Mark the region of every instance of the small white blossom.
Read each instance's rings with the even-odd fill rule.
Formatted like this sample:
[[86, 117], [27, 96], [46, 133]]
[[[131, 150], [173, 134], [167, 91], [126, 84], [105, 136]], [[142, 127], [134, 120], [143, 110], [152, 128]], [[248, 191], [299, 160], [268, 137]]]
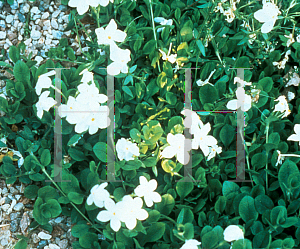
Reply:
[[190, 132], [191, 134], [195, 134], [196, 133], [198, 129], [203, 127], [203, 123], [200, 118], [198, 114], [195, 112], [188, 109], [183, 109], [185, 110], [182, 110], [181, 114], [186, 116], [186, 117], [184, 121], [184, 125], [185, 127], [190, 128]]
[[300, 124], [295, 124], [294, 129], [294, 130], [296, 134], [293, 134], [287, 138], [287, 140], [292, 141], [299, 142], [299, 146], [300, 144]]
[[37, 115], [41, 120], [42, 118], [44, 110], [45, 111], [49, 112], [49, 109], [57, 103], [52, 97], [48, 97], [50, 93], [50, 91], [45, 91], [40, 95], [39, 100], [36, 104], [37, 111]]
[[87, 199], [87, 203], [88, 205], [92, 205], [94, 202], [97, 207], [102, 208], [104, 207], [104, 204], [110, 196], [109, 192], [105, 189], [103, 188], [107, 187], [108, 183], [106, 182], [99, 185], [94, 185], [90, 191], [90, 194]]
[[241, 87], [237, 87], [239, 88], [236, 91], [236, 93], [237, 99], [231, 100], [227, 103], [227, 108], [233, 110], [237, 110], [238, 108], [242, 108], [240, 109], [245, 112], [249, 110], [251, 107], [251, 96], [245, 94], [245, 90]]
[[277, 112], [285, 113], [283, 117], [282, 115], [282, 118], [287, 117], [290, 112], [289, 108], [288, 103], [285, 96], [280, 96], [274, 101], [279, 101], [279, 103], [275, 105], [274, 112], [279, 111]]
[[191, 141], [187, 139], [184, 138], [186, 137], [182, 134], [178, 134], [174, 135], [170, 133], [167, 136], [167, 141], [170, 145], [165, 148], [161, 153], [161, 157], [164, 158], [171, 158], [175, 156], [180, 163], [185, 165], [189, 162], [190, 158], [188, 151], [192, 150], [191, 149]]
[[215, 68], [210, 74], [208, 78], [204, 81], [203, 81], [200, 79], [196, 81], [196, 82], [198, 86], [202, 86], [206, 84], [209, 84], [213, 86], [213, 84], [209, 83], [209, 81], [212, 76], [216, 70]]
[[[173, 20], [171, 19], [168, 20], [162, 17], [155, 17], [154, 20], [156, 22], [161, 24], [159, 25], [167, 25], [171, 26], [173, 24]], [[165, 27], [161, 27], [163, 28], [159, 28], [158, 27], [157, 32], [159, 32], [163, 31]], [[170, 31], [171, 33], [171, 30]]]
[[232, 8], [227, 8], [227, 9], [224, 13], [225, 16], [226, 14], [226, 20], [229, 24], [230, 23], [235, 19], [235, 15]]
[[214, 157], [215, 157], [217, 152], [219, 155], [222, 151], [222, 147], [220, 147], [216, 145], [212, 145], [212, 147], [209, 147], [209, 154], [207, 160], [208, 161]]
[[153, 179], [148, 182], [146, 178], [147, 177], [141, 176], [139, 178], [140, 184], [134, 191], [137, 196], [140, 197], [144, 197], [145, 202], [147, 206], [148, 207], [149, 207], [153, 206], [153, 202], [157, 202], [155, 203], [161, 202], [162, 199], [159, 193], [153, 191], [157, 188], [157, 181], [154, 179]]
[[188, 239], [190, 240], [185, 240], [185, 241], [184, 245], [179, 249], [197, 249], [199, 248], [198, 245], [202, 245], [200, 244], [202, 243], [194, 239]]
[[273, 28], [277, 19], [278, 14], [281, 14], [280, 10], [278, 8], [274, 3], [263, 1], [263, 9], [261, 9], [255, 12], [254, 14], [254, 18], [259, 21], [259, 22], [264, 23], [261, 28], [261, 32], [264, 33], [269, 33]]
[[293, 42], [294, 44], [295, 40], [292, 33], [291, 32], [289, 36], [285, 35], [284, 36], [289, 39], [287, 41], [286, 44], [288, 48]]
[[295, 98], [295, 94], [294, 93], [289, 91], [287, 94], [288, 96], [287, 95], [287, 100], [290, 101], [294, 99]]
[[229, 242], [236, 241], [234, 240], [244, 239], [244, 233], [242, 229], [239, 226], [235, 225], [230, 225], [224, 230], [223, 235], [224, 233], [224, 240], [228, 241]]
[[298, 74], [294, 72], [292, 77], [287, 83], [285, 86], [286, 87], [293, 85], [295, 86], [299, 86], [300, 80], [300, 78]]
[[177, 54], [174, 54], [170, 55], [172, 44], [171, 42], [170, 44], [168, 54], [166, 54], [163, 50], [159, 49], [159, 50], [162, 54], [162, 59], [168, 61], [172, 64], [175, 63], [177, 56]]
[[134, 156], [138, 156], [140, 155], [138, 146], [136, 144], [129, 141], [124, 138], [122, 138], [118, 140], [116, 144], [116, 149], [119, 160], [121, 161], [124, 159], [126, 160], [124, 161], [134, 160]]
[[128, 68], [127, 63], [131, 60], [130, 55], [131, 53], [129, 49], [121, 49], [115, 44], [111, 44], [110, 49], [110, 58], [113, 62], [107, 66], [107, 73], [111, 75], [117, 75], [121, 72], [126, 74], [127, 72], [128, 74]]
[[41, 92], [43, 88], [50, 88], [52, 86], [52, 82], [49, 76], [55, 75], [56, 74], [55, 70], [53, 70], [49, 72], [41, 75], [39, 77], [38, 75], [38, 80], [35, 88], [36, 90], [37, 95], [41, 95]]

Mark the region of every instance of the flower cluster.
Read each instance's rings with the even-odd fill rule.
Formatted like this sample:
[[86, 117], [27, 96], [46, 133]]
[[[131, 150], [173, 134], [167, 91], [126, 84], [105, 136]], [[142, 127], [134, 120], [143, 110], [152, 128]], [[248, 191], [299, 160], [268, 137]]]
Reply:
[[145, 176], [140, 176], [140, 185], [135, 188], [134, 192], [138, 197], [133, 198], [132, 195], [125, 195], [122, 200], [116, 203], [114, 201], [111, 197], [109, 193], [105, 188], [109, 183], [103, 183], [100, 185], [96, 185], [91, 189], [90, 194], [87, 199], [87, 204], [92, 206], [93, 202], [97, 207], [101, 208], [105, 207], [106, 210], [101, 210], [97, 216], [97, 219], [102, 222], [106, 222], [110, 221], [110, 225], [112, 229], [116, 232], [121, 228], [121, 222], [124, 222], [127, 228], [131, 230], [135, 228], [137, 224], [137, 220], [143, 220], [147, 219], [149, 215], [147, 211], [142, 208], [143, 204], [141, 197], [144, 197], [145, 202], [148, 208], [149, 207], [153, 206], [154, 202], [161, 202], [161, 196], [156, 192], [153, 191], [157, 188], [157, 183], [155, 179], [153, 179], [148, 182]]
[[279, 103], [275, 105], [274, 112], [278, 111], [279, 112], [283, 113], [285, 114], [281, 117], [283, 118], [288, 116], [291, 112], [289, 109], [288, 103], [285, 96], [280, 96], [274, 101], [279, 101]]
[[283, 60], [279, 62], [273, 62], [273, 64], [275, 67], [276, 65], [278, 69], [284, 69], [287, 61], [288, 61], [289, 57], [287, 57], [291, 54], [291, 50], [288, 50], [285, 54], [285, 56]]
[[[109, 110], [107, 106], [99, 105], [104, 103], [108, 100], [107, 96], [103, 94], [99, 94], [99, 90], [96, 86], [93, 80], [93, 74], [86, 69], [81, 72], [83, 76], [81, 82], [83, 83], [78, 86], [77, 96], [76, 98], [69, 96], [67, 103], [60, 106], [60, 112], [61, 117], [65, 117], [67, 122], [71, 124], [75, 124], [75, 133], [81, 133], [88, 130], [91, 135], [96, 133], [99, 128], [103, 129], [108, 127], [110, 123], [110, 119], [108, 117]], [[91, 82], [91, 84], [87, 83]]]

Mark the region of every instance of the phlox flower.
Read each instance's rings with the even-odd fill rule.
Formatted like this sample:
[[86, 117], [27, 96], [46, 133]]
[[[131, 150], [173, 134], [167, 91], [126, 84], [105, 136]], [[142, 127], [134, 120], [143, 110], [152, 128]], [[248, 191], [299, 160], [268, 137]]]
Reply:
[[196, 81], [196, 82], [198, 86], [202, 86], [206, 84], [209, 84], [213, 86], [213, 84], [209, 83], [209, 81], [212, 76], [216, 70], [215, 68], [210, 74], [208, 78], [204, 81], [203, 81], [200, 79]]
[[217, 3], [219, 4], [215, 7], [214, 12], [216, 12], [220, 11], [220, 13], [224, 13], [224, 10], [222, 6], [222, 5], [221, 1], [220, 3]]
[[287, 138], [287, 140], [292, 141], [299, 142], [299, 146], [300, 144], [300, 124], [295, 124], [294, 129], [294, 130], [296, 134], [293, 134]]
[[168, 54], [166, 54], [163, 50], [159, 49], [159, 51], [160, 51], [162, 55], [162, 59], [168, 61], [172, 64], [176, 62], [177, 54], [174, 54], [170, 55], [172, 44], [171, 42], [170, 44]]
[[277, 149], [278, 157], [277, 161], [275, 165], [276, 168], [279, 164], [283, 164], [282, 163], [285, 158], [286, 157], [290, 156], [291, 157], [300, 157], [300, 155], [292, 154], [280, 154], [282, 153], [278, 150]]
[[79, 75], [83, 75], [82, 80], [81, 78], [81, 82], [87, 84], [88, 82], [92, 82], [92, 84], [94, 84], [93, 75], [93, 73], [88, 71], [88, 69], [84, 69]]
[[52, 76], [56, 74], [55, 70], [53, 70], [49, 72], [41, 75], [38, 77], [38, 81], [37, 81], [35, 89], [37, 94], [37, 95], [41, 95], [41, 92], [43, 88], [50, 88], [52, 86], [52, 82], [49, 76]]
[[49, 109], [57, 103], [52, 97], [48, 97], [50, 93], [50, 91], [45, 91], [40, 95], [39, 100], [36, 104], [37, 111], [37, 115], [41, 120], [42, 118], [44, 110], [45, 111], [49, 112]]
[[138, 156], [140, 155], [138, 146], [134, 143], [125, 139], [126, 138], [122, 138], [118, 140], [116, 144], [116, 149], [119, 160], [122, 161], [124, 158], [126, 162], [127, 161], [134, 160], [134, 156]]
[[108, 200], [111, 200], [109, 199], [110, 195], [109, 192], [105, 189], [104, 188], [109, 184], [106, 182], [99, 185], [94, 185], [90, 191], [90, 194], [87, 199], [87, 203], [88, 205], [92, 205], [94, 202], [97, 207], [102, 208], [104, 207], [104, 203]]
[[231, 100], [227, 103], [227, 108], [232, 110], [236, 110], [241, 107], [241, 110], [245, 112], [249, 110], [251, 107], [251, 96], [245, 94], [245, 90], [241, 87], [238, 87], [237, 91], [236, 89], [236, 93], [237, 99]]
[[[172, 19], [166, 20], [165, 18], [161, 17], [155, 17], [154, 20], [156, 22], [161, 24], [159, 25], [171, 25], [173, 24], [173, 20]], [[165, 27], [161, 27], [163, 28], [159, 28], [158, 27], [157, 32], [159, 32], [163, 31]], [[171, 33], [171, 30], [170, 31]]]
[[174, 135], [170, 133], [167, 136], [167, 141], [170, 145], [165, 148], [161, 153], [161, 157], [164, 158], [171, 158], [175, 156], [180, 163], [184, 165], [188, 163], [190, 159], [189, 153], [187, 152], [191, 150], [191, 142], [189, 139], [185, 139], [185, 136], [182, 134], [178, 134]]
[[111, 19], [109, 23], [106, 27], [105, 30], [103, 27], [95, 29], [95, 32], [97, 36], [97, 40], [99, 45], [103, 44], [106, 45], [111, 45], [116, 43], [114, 42], [123, 42], [125, 39], [127, 35], [126, 33], [122, 31], [117, 29], [117, 25], [114, 19]]
[[121, 49], [116, 45], [115, 44], [110, 46], [110, 58], [113, 62], [107, 67], [107, 73], [111, 75], [117, 75], [121, 72], [127, 74], [128, 72], [128, 68], [127, 63], [131, 60], [130, 55], [131, 53], [129, 49], [124, 49], [126, 50]]
[[216, 145], [212, 145], [212, 147], [209, 147], [209, 154], [207, 160], [208, 161], [214, 157], [215, 157], [217, 152], [219, 155], [222, 151], [222, 147], [220, 147]]
[[142, 199], [139, 197], [135, 197], [134, 199], [130, 196], [129, 195], [125, 195], [122, 200], [122, 201], [117, 203], [121, 206], [119, 206], [122, 211], [119, 216], [121, 221], [125, 223], [126, 227], [131, 230], [135, 228], [137, 224], [137, 220], [143, 220], [147, 219], [149, 215], [147, 211], [143, 209], [142, 210], [143, 203]]
[[80, 102], [88, 104], [95, 105], [99, 104], [104, 103], [108, 100], [108, 97], [107, 96], [103, 94], [99, 94], [99, 90], [96, 86], [95, 84], [89, 85], [85, 83], [78, 85], [78, 90], [80, 93], [76, 98], [77, 101]]
[[228, 8], [224, 13], [225, 16], [226, 14], [226, 20], [229, 24], [230, 23], [235, 19], [235, 15], [232, 8]]
[[300, 82], [300, 78], [298, 74], [294, 72], [292, 78], [289, 80], [285, 86], [286, 87], [294, 85], [292, 86], [298, 86]]
[[287, 41], [286, 44], [288, 48], [293, 42], [294, 44], [295, 40], [292, 33], [291, 32], [289, 36], [285, 35], [284, 36], [289, 39]]
[[200, 130], [200, 128], [195, 132], [194, 137], [192, 140], [192, 149], [198, 149], [200, 146], [200, 148], [206, 157], [210, 153], [209, 146], [212, 146], [217, 144], [217, 141], [213, 136], [209, 135], [208, 134], [211, 129], [211, 127], [210, 123], [206, 123]]
[[242, 229], [239, 226], [235, 225], [230, 225], [224, 230], [223, 234], [224, 236], [224, 240], [228, 241], [229, 242], [236, 241], [234, 240], [244, 239], [244, 233]]
[[188, 128], [190, 128], [190, 134], [195, 134], [196, 131], [204, 125], [199, 116], [197, 113], [188, 109], [183, 109], [185, 110], [182, 110], [181, 114], [186, 116], [185, 120], [184, 121], [184, 126]]
[[273, 28], [277, 19], [278, 14], [281, 14], [280, 10], [278, 8], [274, 3], [268, 2], [267, 2], [264, 0], [263, 3], [263, 8], [259, 10], [254, 13], [254, 18], [259, 21], [259, 22], [264, 23], [261, 28], [261, 32], [264, 33], [269, 33]]
[[104, 205], [107, 210], [100, 211], [96, 218], [100, 221], [103, 222], [105, 222], [110, 221], [110, 225], [112, 229], [116, 232], [118, 232], [121, 226], [121, 214], [123, 211], [120, 207], [120, 202], [116, 203], [111, 199], [108, 198], [105, 202]]
[[103, 1], [101, 0], [84, 0], [86, 1], [78, 0], [70, 0], [68, 3], [69, 6], [72, 7], [77, 8], [77, 11], [79, 15], [82, 15], [88, 11], [89, 7], [89, 6], [96, 7]]
[[283, 118], [287, 116], [290, 112], [289, 108], [288, 103], [285, 96], [280, 96], [274, 101], [279, 101], [279, 103], [275, 105], [274, 112], [279, 111], [277, 112], [286, 113], [281, 117]]
[[153, 206], [153, 202], [161, 202], [162, 199], [159, 193], [153, 191], [157, 188], [157, 181], [154, 179], [153, 179], [148, 182], [146, 178], [147, 177], [141, 176], [139, 178], [140, 184], [134, 191], [137, 196], [140, 197], [144, 197], [145, 202], [147, 206], [148, 207], [149, 207]]
[[188, 239], [190, 240], [185, 240], [185, 244], [179, 249], [197, 249], [199, 248], [198, 245], [202, 245], [200, 244], [202, 243], [194, 239]]

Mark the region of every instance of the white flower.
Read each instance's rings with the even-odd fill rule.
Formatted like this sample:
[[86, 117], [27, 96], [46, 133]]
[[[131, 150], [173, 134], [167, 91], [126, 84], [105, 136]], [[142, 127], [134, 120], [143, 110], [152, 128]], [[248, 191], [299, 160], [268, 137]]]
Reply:
[[106, 182], [100, 185], [96, 185], [90, 190], [90, 194], [87, 199], [87, 203], [88, 205], [92, 205], [94, 202], [97, 207], [102, 208], [104, 207], [104, 203], [108, 200], [110, 196], [109, 192], [105, 189], [104, 188], [109, 184]]
[[290, 85], [298, 86], [300, 82], [300, 78], [298, 74], [294, 72], [292, 77], [287, 83], [285, 87], [292, 86]]
[[300, 34], [296, 37], [296, 40], [299, 44], [300, 42]]
[[70, 0], [68, 3], [69, 6], [72, 7], [77, 8], [77, 11], [79, 15], [82, 15], [88, 11], [89, 7], [89, 6], [96, 7], [100, 4], [101, 0], [100, 1], [96, 0], [84, 0], [86, 1], [78, 0]]
[[251, 107], [251, 96], [245, 94], [245, 90], [241, 87], [237, 87], [239, 88], [236, 91], [236, 93], [237, 99], [231, 100], [227, 103], [227, 108], [233, 110], [237, 110], [240, 106], [241, 108], [241, 110], [245, 112], [249, 110]]
[[94, 84], [90, 85], [83, 83], [78, 86], [78, 90], [80, 93], [76, 98], [77, 101], [80, 102], [87, 104], [99, 106], [97, 104], [105, 103], [108, 99], [108, 97], [107, 96], [103, 94], [99, 94], [99, 89]]
[[294, 44], [295, 40], [295, 38], [294, 40], [293, 35], [291, 32], [289, 36], [285, 35], [284, 36], [289, 39], [287, 40], [286, 44], [288, 48], [293, 42]]
[[107, 128], [110, 124], [111, 121], [108, 116], [109, 114], [109, 108], [106, 106], [99, 106], [97, 107], [99, 108], [92, 112], [89, 112], [87, 116], [83, 115], [86, 118], [81, 118], [81, 121], [76, 123], [75, 130], [75, 132], [80, 134], [81, 133], [87, 130], [88, 130], [90, 135], [91, 135], [95, 134], [98, 130], [99, 129], [103, 129]]
[[237, 82], [241, 84], [243, 85], [241, 86], [251, 86], [252, 84], [252, 82], [247, 82], [238, 77], [235, 77], [234, 80], [234, 84], [238, 83]]
[[197, 132], [200, 126], [201, 129], [203, 126], [204, 125], [199, 116], [197, 113], [188, 109], [184, 109], [181, 113], [181, 114], [186, 116], [185, 120], [184, 121], [184, 126], [188, 128], [190, 128], [190, 134], [195, 134], [196, 130]]
[[289, 95], [287, 97], [288, 101], [290, 101], [294, 99], [295, 98], [295, 94], [294, 93], [289, 91], [287, 95]]
[[99, 0], [99, 4], [104, 7], [106, 7], [110, 1], [112, 3], [115, 1], [113, 0]]
[[222, 151], [222, 147], [220, 147], [216, 145], [212, 145], [212, 147], [209, 147], [209, 154], [207, 160], [208, 161], [212, 158], [216, 156], [216, 153], [220, 154]]
[[15, 155], [16, 155], [21, 158], [18, 160], [18, 166], [19, 168], [23, 165], [24, 161], [24, 159], [22, 155], [19, 151], [16, 151], [12, 149], [11, 150], [14, 154]]
[[264, 33], [269, 33], [273, 28], [277, 19], [278, 14], [280, 14], [281, 13], [278, 8], [274, 3], [263, 1], [263, 9], [261, 9], [255, 12], [254, 14], [254, 18], [258, 20], [259, 22], [264, 23], [261, 28], [261, 32]]
[[81, 78], [81, 82], [86, 84], [91, 81], [92, 83], [93, 84], [94, 84], [93, 75], [93, 73], [88, 71], [88, 69], [84, 69], [79, 75], [83, 75], [82, 80]]
[[283, 118], [289, 115], [290, 113], [290, 112], [289, 108], [288, 103], [285, 96], [280, 96], [274, 101], [279, 101], [279, 103], [275, 105], [274, 112], [277, 111], [282, 113], [286, 113], [281, 117]]
[[202, 245], [200, 244], [202, 243], [194, 239], [188, 239], [190, 240], [185, 240], [185, 244], [179, 249], [197, 249], [199, 248], [198, 245]]
[[43, 111], [47, 111], [48, 112], [50, 108], [56, 104], [57, 103], [52, 97], [48, 97], [50, 93], [50, 91], [45, 91], [40, 95], [39, 100], [36, 104], [37, 112], [37, 116], [41, 119], [42, 119], [43, 113]]
[[109, 23], [106, 27], [105, 30], [103, 27], [95, 29], [95, 32], [97, 36], [97, 40], [99, 45], [103, 44], [106, 45], [111, 45], [116, 43], [114, 42], [123, 42], [125, 39], [127, 35], [126, 33], [122, 31], [117, 29], [117, 25], [114, 19], [111, 19]]
[[41, 75], [39, 77], [38, 75], [38, 80], [36, 84], [36, 87], [35, 87], [37, 95], [40, 95], [43, 88], [50, 88], [52, 86], [52, 82], [50, 78], [48, 77], [56, 74], [55, 70], [53, 70], [49, 72]]
[[244, 239], [244, 233], [242, 229], [239, 226], [235, 225], [229, 225], [224, 231], [224, 240], [230, 242], [235, 240]]
[[217, 140], [212, 136], [211, 135], [207, 135], [211, 129], [211, 127], [210, 123], [206, 123], [200, 130], [200, 128], [195, 132], [194, 137], [192, 140], [192, 149], [197, 149], [200, 147], [205, 156], [208, 156], [209, 152], [210, 152], [209, 147], [217, 144]]
[[161, 202], [161, 197], [159, 194], [159, 193], [153, 191], [157, 188], [157, 181], [154, 179], [153, 179], [148, 182], [146, 178], [147, 177], [141, 176], [139, 178], [140, 184], [134, 191], [137, 196], [140, 197], [144, 197], [145, 202], [147, 206], [148, 207], [149, 207], [153, 206], [153, 202]]
[[249, 34], [249, 38], [251, 38], [247, 41], [251, 44], [253, 44], [253, 42], [254, 42], [256, 38], [256, 34], [254, 32], [253, 34]]
[[294, 157], [300, 157], [300, 155], [292, 154], [280, 154], [282, 153], [278, 150], [277, 149], [278, 157], [275, 167], [279, 166], [278, 165], [278, 164], [282, 164], [282, 163], [286, 156], [287, 157], [289, 156]]
[[134, 143], [125, 139], [126, 138], [122, 138], [117, 141], [116, 146], [117, 154], [120, 161], [123, 161], [121, 160], [125, 159], [125, 161], [134, 160], [134, 156], [138, 156], [140, 155], [138, 146]]
[[168, 61], [173, 64], [174, 63], [175, 63], [177, 56], [177, 54], [174, 54], [170, 55], [172, 43], [170, 43], [168, 54], [167, 54], [163, 51], [160, 49], [159, 50], [162, 54], [162, 59]]
[[243, 21], [243, 24], [239, 25], [250, 30], [251, 32], [251, 28], [248, 21], [247, 23], [245, 20], [241, 20]]
[[225, 16], [226, 14], [226, 20], [229, 24], [230, 23], [235, 19], [235, 15], [232, 8], [228, 8], [224, 13]]
[[294, 129], [294, 130], [296, 134], [293, 134], [287, 138], [287, 140], [292, 141], [299, 142], [299, 146], [300, 144], [300, 124], [295, 124]]
[[196, 82], [198, 86], [202, 86], [206, 84], [209, 84], [213, 86], [213, 84], [209, 83], [209, 81], [212, 76], [216, 70], [215, 68], [210, 74], [208, 78], [204, 81], [203, 81], [200, 79], [196, 81]]
[[121, 72], [126, 74], [127, 72], [128, 74], [128, 68], [127, 63], [131, 60], [130, 55], [131, 53], [129, 49], [124, 49], [126, 50], [121, 49], [116, 45], [115, 44], [110, 46], [110, 58], [113, 62], [107, 67], [107, 73], [111, 75], [117, 75]]
[[222, 5], [221, 1], [220, 3], [217, 3], [219, 4], [215, 7], [214, 12], [216, 12], [220, 11], [220, 13], [224, 13], [224, 10], [222, 6]]
[[134, 198], [134, 200], [131, 196], [127, 195], [125, 196], [124, 196], [121, 202], [118, 202], [122, 211], [120, 214], [120, 220], [125, 223], [126, 227], [131, 230], [135, 228], [137, 224], [137, 220], [143, 220], [147, 219], [149, 215], [147, 211], [143, 209], [142, 210], [143, 203], [142, 199], [139, 197]]
[[[154, 21], [160, 23], [160, 25], [171, 25], [173, 24], [173, 20], [172, 19], [166, 20], [165, 18], [161, 17], [156, 17], [155, 16]], [[163, 31], [165, 27], [161, 27], [163, 28], [159, 28], [158, 27], [157, 32], [159, 32]], [[170, 31], [171, 33], [171, 30]]]
[[186, 137], [182, 134], [178, 134], [174, 135], [170, 133], [167, 136], [167, 141], [170, 145], [165, 148], [161, 153], [161, 157], [164, 158], [171, 158], [175, 156], [176, 155], [177, 160], [182, 164], [186, 164], [189, 162], [190, 158], [188, 151], [192, 150], [191, 149], [191, 141], [187, 139], [184, 138]]
[[115, 203], [113, 200], [108, 198], [104, 203], [105, 207], [107, 210], [100, 211], [96, 218], [100, 221], [103, 222], [105, 222], [110, 221], [110, 225], [112, 229], [116, 232], [119, 231], [119, 230], [121, 226], [121, 214], [123, 210], [120, 207], [119, 201], [119, 203]]

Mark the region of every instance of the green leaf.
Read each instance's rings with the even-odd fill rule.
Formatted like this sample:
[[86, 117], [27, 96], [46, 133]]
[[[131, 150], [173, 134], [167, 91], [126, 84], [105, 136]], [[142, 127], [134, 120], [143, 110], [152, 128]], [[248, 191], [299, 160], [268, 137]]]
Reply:
[[24, 62], [19, 60], [19, 62], [18, 60], [14, 66], [13, 72], [16, 80], [22, 82], [28, 83], [29, 85], [30, 79], [30, 72], [28, 67]]
[[83, 152], [77, 149], [72, 147], [73, 148], [69, 148], [68, 151], [68, 153], [72, 159], [74, 159], [76, 161], [83, 161], [87, 159]]
[[46, 186], [41, 188], [38, 190], [38, 196], [44, 200], [45, 202], [49, 200], [49, 199], [53, 199], [58, 197], [58, 193], [57, 193], [56, 189], [50, 186]]
[[235, 136], [235, 130], [231, 125], [227, 124], [225, 124], [220, 131], [219, 135], [222, 142], [225, 146], [226, 147], [228, 147], [233, 140]]
[[215, 247], [217, 245], [218, 241], [216, 239], [216, 233], [215, 231], [212, 231], [205, 233], [202, 238], [202, 242], [201, 247], [205, 248], [206, 249], [211, 249]]
[[63, 171], [62, 178], [63, 181], [61, 183], [62, 190], [67, 194], [70, 192], [80, 192], [79, 183], [77, 179], [74, 175], [70, 174], [68, 174]]
[[146, 242], [154, 242], [158, 240], [164, 235], [165, 229], [165, 223], [161, 222], [158, 222], [153, 224], [145, 231], [147, 231], [147, 235], [145, 235], [145, 238], [144, 238]]
[[46, 202], [47, 208], [50, 212], [51, 214], [51, 218], [55, 218], [59, 216], [61, 214], [62, 210], [60, 205], [57, 200], [53, 199], [51, 199]]
[[158, 203], [154, 204], [157, 206], [157, 210], [161, 213], [165, 215], [169, 215], [172, 211], [175, 205], [175, 201], [172, 195], [168, 194], [164, 194], [162, 197], [162, 201]]
[[255, 198], [255, 204], [256, 210], [257, 210], [259, 214], [263, 214], [266, 210], [271, 210], [274, 206], [274, 204], [272, 200], [269, 196], [265, 195], [260, 195]]
[[37, 185], [31, 185], [27, 186], [24, 190], [24, 194], [26, 198], [31, 199], [36, 198], [38, 196], [38, 192], [39, 188]]
[[82, 237], [83, 235], [87, 233], [90, 227], [91, 226], [89, 226], [85, 224], [77, 224], [73, 226], [71, 230], [71, 233], [73, 237], [78, 238]]
[[271, 91], [273, 86], [273, 82], [274, 83], [271, 77], [266, 77], [262, 78], [262, 79], [258, 81], [258, 85], [259, 84], [263, 87], [263, 91], [267, 92], [267, 93]]
[[193, 182], [185, 181], [187, 182], [182, 181], [178, 181], [180, 182], [177, 182], [176, 186], [176, 190], [178, 194], [181, 198], [182, 199], [184, 198], [193, 190], [194, 186]]
[[74, 134], [76, 135], [72, 136], [72, 138], [68, 141], [67, 146], [71, 146], [75, 143], [79, 141], [81, 139], [82, 135], [78, 134]]
[[11, 60], [15, 63], [19, 60], [20, 56], [20, 52], [18, 48], [14, 46], [11, 46], [9, 49], [9, 56]]
[[14, 247], [14, 249], [26, 249], [28, 245], [26, 241], [23, 239], [21, 239], [21, 241], [20, 239]]
[[107, 162], [107, 144], [106, 144], [102, 142], [98, 142], [98, 144], [97, 142], [93, 148], [93, 150], [96, 156], [99, 160], [103, 162]]
[[216, 212], [216, 213], [220, 214], [225, 210], [226, 204], [226, 197], [222, 196], [220, 196], [214, 206], [214, 208]]
[[184, 26], [180, 31], [180, 34], [182, 38], [183, 42], [189, 42], [193, 37], [192, 28], [188, 26]]
[[98, 241], [98, 237], [97, 234], [88, 232], [89, 233], [86, 233], [82, 236], [79, 238], [79, 242], [82, 247], [88, 249], [93, 248], [93, 244]]
[[239, 193], [240, 193], [240, 189], [238, 185], [234, 182], [226, 181], [223, 184], [222, 190], [222, 194], [228, 199], [230, 199], [234, 197]]
[[39, 160], [41, 160], [41, 164], [44, 166], [48, 166], [50, 164], [51, 160], [51, 155], [49, 150], [48, 149], [44, 149], [41, 155], [41, 159]]
[[122, 90], [127, 94], [133, 98], [134, 96], [133, 92], [131, 90], [128, 86], [122, 86]]
[[188, 208], [182, 208], [177, 218], [177, 223], [183, 224], [188, 223], [192, 223], [193, 219], [194, 221], [194, 216], [192, 211]]
[[34, 218], [39, 224], [44, 225], [48, 223], [49, 219], [45, 218], [42, 214], [41, 208], [41, 204], [42, 206], [44, 202], [43, 202], [42, 198], [38, 197], [36, 201], [35, 202], [33, 212], [33, 216]]
[[199, 93], [199, 97], [202, 104], [203, 106], [206, 103], [213, 103], [218, 99], [218, 95], [217, 91], [214, 86], [212, 86], [208, 84], [204, 85], [205, 86], [200, 87]]
[[197, 40], [196, 43], [200, 51], [205, 58], [205, 48], [201, 40]]
[[258, 213], [255, 208], [254, 201], [254, 199], [253, 198], [249, 196], [245, 196], [241, 201], [239, 205], [239, 213], [243, 220], [246, 222], [252, 219], [256, 220], [258, 217]]
[[264, 153], [258, 153], [254, 155], [251, 159], [251, 163], [256, 170], [261, 168], [264, 167], [265, 167], [267, 161], [266, 160], [266, 154]]
[[75, 192], [69, 192], [68, 195], [69, 200], [74, 203], [79, 205], [83, 203], [83, 195]]
[[151, 40], [149, 41], [145, 44], [145, 45], [143, 49], [143, 53], [145, 54], [149, 54], [155, 50], [156, 45], [156, 41], [155, 40]]

